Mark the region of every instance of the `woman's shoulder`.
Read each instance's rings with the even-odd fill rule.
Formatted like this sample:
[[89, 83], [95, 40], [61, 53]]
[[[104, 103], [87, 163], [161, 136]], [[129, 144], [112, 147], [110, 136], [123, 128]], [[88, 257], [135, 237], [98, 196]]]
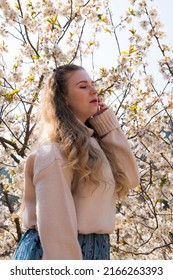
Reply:
[[27, 159], [26, 164], [26, 165], [30, 165], [33, 164], [35, 170], [36, 168], [37, 170], [37, 172], [42, 170], [46, 168], [51, 165], [51, 164], [57, 160], [65, 161], [64, 160], [64, 158], [60, 150], [59, 144], [55, 142], [51, 141], [47, 141], [39, 146], [36, 150], [31, 153], [30, 154]]

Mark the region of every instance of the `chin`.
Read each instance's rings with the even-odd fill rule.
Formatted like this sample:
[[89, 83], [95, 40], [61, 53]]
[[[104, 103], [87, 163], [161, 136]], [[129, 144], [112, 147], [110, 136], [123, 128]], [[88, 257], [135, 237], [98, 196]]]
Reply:
[[97, 107], [93, 110], [92, 115], [93, 115], [97, 113]]

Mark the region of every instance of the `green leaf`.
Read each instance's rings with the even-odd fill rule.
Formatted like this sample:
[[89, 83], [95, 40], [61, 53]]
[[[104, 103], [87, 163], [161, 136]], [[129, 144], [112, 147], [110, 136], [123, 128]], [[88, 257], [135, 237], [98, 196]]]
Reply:
[[165, 173], [161, 178], [160, 185], [161, 186], [163, 186], [167, 181], [167, 177]]
[[129, 52], [125, 51], [122, 51], [121, 54], [128, 55], [129, 55]]

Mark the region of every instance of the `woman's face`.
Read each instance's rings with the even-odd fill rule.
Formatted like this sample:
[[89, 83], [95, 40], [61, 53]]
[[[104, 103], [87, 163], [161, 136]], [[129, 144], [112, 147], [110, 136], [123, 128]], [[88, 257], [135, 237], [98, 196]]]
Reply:
[[68, 94], [66, 98], [68, 105], [76, 117], [84, 123], [87, 119], [94, 115], [97, 111], [98, 106], [98, 102], [97, 91], [95, 87], [94, 83], [91, 79], [88, 74], [85, 70], [78, 70], [69, 74], [68, 78], [67, 83]]

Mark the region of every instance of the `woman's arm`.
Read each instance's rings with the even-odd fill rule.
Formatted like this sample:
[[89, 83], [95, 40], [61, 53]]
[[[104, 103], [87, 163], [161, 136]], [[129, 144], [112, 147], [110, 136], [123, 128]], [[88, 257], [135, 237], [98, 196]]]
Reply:
[[44, 150], [41, 155], [39, 154], [36, 156], [34, 166], [34, 181], [36, 196], [36, 208], [37, 226], [43, 249], [43, 259], [48, 260], [63, 260], [67, 259], [72, 260], [82, 259], [81, 251], [77, 236], [78, 236], [76, 213], [73, 199], [71, 189], [72, 172], [69, 168], [64, 166], [64, 160], [57, 158], [51, 159], [52, 155], [48, 153], [44, 156]]
[[105, 110], [101, 113], [96, 115], [89, 121], [94, 130], [96, 130], [97, 133], [101, 138], [104, 143], [111, 153], [111, 154], [115, 156], [115, 159], [123, 172], [125, 175], [127, 179], [127, 187], [130, 188], [136, 187], [139, 183], [140, 182], [138, 169], [135, 157], [127, 140], [124, 134], [121, 129], [114, 112], [113, 109], [109, 108], [109, 109], [105, 107]]

